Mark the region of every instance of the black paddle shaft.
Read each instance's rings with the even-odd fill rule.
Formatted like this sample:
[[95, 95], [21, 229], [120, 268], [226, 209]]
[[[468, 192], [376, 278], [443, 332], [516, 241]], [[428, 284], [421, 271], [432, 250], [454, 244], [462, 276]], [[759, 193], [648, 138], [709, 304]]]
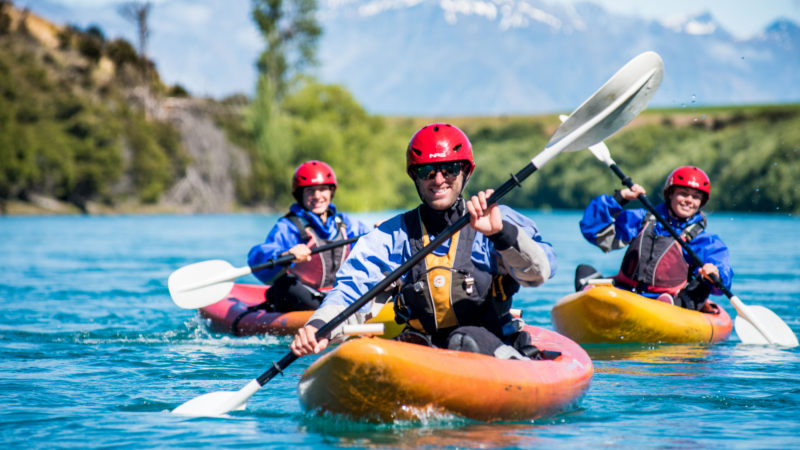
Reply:
[[[381, 292], [385, 290], [393, 283], [435, 249], [441, 245], [454, 234], [470, 222], [470, 217], [468, 213], [446, 228], [433, 240], [373, 287], [334, 318], [319, 329], [315, 335], [318, 340], [327, 337], [333, 329], [341, 324], [357, 311]], [[498, 188], [494, 192], [487, 200], [487, 204], [490, 206], [496, 203], [509, 192], [517, 186], [521, 186], [521, 182], [537, 170], [532, 161]], [[291, 350], [280, 360], [255, 380], [262, 386], [270, 380], [298, 358]]]
[[[652, 213], [661, 224], [680, 245], [684, 250], [692, 259], [698, 267], [702, 267], [704, 263], [700, 258], [688, 245], [675, 230], [655, 208], [645, 194], [639, 194], [637, 198], [644, 205], [646, 209]], [[612, 163], [609, 167], [621, 180], [623, 185], [632, 189], [633, 183], [630, 177], [626, 176], [616, 164]], [[710, 276], [714, 284], [718, 288], [729, 298], [733, 297], [732, 293], [715, 274], [711, 274]]]
[[[295, 261], [295, 256], [291, 254], [288, 254], [277, 258], [273, 258], [263, 263], [257, 265], [251, 268], [252, 272], [256, 272], [262, 270], [272, 268], [278, 265], [285, 265]], [[359, 235], [347, 239], [339, 240], [312, 249], [311, 254], [315, 254], [339, 247], [356, 241], [363, 235]]]

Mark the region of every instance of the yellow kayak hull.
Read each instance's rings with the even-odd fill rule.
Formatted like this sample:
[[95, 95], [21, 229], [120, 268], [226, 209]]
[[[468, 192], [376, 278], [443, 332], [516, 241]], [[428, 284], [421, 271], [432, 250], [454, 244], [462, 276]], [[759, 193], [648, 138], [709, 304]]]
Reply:
[[715, 314], [690, 310], [637, 295], [629, 291], [605, 285], [598, 285], [586, 290], [567, 295], [559, 300], [551, 311], [551, 317], [556, 330], [580, 344], [603, 343], [709, 343], [718, 342], [728, 339], [732, 329], [732, 321], [724, 309], [717, 307]]

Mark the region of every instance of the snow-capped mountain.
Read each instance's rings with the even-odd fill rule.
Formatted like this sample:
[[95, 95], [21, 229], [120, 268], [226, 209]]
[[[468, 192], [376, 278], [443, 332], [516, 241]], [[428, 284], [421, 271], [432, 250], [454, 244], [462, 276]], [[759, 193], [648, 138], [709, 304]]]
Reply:
[[664, 106], [791, 102], [800, 101], [800, 28], [788, 19], [772, 23], [760, 36], [738, 41], [706, 12], [673, 20], [649, 21], [633, 16], [613, 14], [590, 2], [572, 5], [540, 0], [331, 0], [321, 4], [320, 19], [325, 33], [320, 43], [320, 79], [345, 85], [369, 111], [389, 115], [484, 115], [568, 111], [577, 106], [628, 60], [643, 51], [652, 50], [663, 56], [665, 67], [664, 81], [652, 104]]

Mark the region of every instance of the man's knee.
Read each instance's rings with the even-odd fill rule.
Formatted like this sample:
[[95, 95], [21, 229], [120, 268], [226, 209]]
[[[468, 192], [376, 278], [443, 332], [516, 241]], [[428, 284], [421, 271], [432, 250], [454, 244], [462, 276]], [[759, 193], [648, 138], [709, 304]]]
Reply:
[[492, 333], [483, 327], [471, 326], [464, 326], [456, 329], [448, 336], [447, 343], [447, 348], [453, 350], [477, 353], [493, 356], [498, 347], [503, 345], [502, 341]]

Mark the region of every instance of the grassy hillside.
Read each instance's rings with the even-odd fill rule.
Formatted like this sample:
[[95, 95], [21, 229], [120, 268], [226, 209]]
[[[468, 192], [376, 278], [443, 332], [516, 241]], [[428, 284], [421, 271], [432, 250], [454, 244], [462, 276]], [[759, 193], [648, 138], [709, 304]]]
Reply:
[[68, 203], [85, 212], [88, 201], [111, 205], [123, 202], [153, 203], [184, 169], [188, 160], [175, 131], [170, 125], [147, 119], [142, 109], [131, 106], [127, 97], [128, 87], [136, 86], [165, 91], [150, 63], [139, 59], [133, 47], [123, 40], [106, 41], [99, 29], [80, 30], [70, 27], [57, 27], [33, 15], [13, 9], [7, 3], [0, 11], [0, 211], [11, 201], [27, 201], [43, 196]]
[[[154, 110], [179, 109], [163, 98], [188, 95], [181, 87], [164, 87], [153, 64], [140, 59], [131, 45], [123, 40], [107, 41], [101, 30], [58, 27], [32, 15], [26, 17], [6, 4], [0, 11], [0, 212], [25, 212], [19, 206], [42, 203], [43, 199], [64, 202], [79, 211], [97, 210], [86, 205], [104, 205], [103, 211], [141, 210], [150, 205], [163, 205], [167, 193], [197, 211], [215, 211], [218, 204], [207, 199], [231, 185], [229, 197], [242, 208], [283, 210], [293, 201], [289, 193], [291, 173], [301, 161], [323, 159], [335, 168], [340, 182], [335, 201], [342, 210], [377, 210], [407, 208], [419, 202], [411, 182], [405, 173], [405, 146], [415, 130], [432, 121], [446, 121], [461, 127], [472, 139], [478, 167], [466, 191], [498, 186], [542, 150], [559, 123], [557, 115], [430, 118], [381, 117], [368, 114], [344, 88], [304, 80], [277, 105], [263, 105], [241, 96], [221, 102], [187, 103], [179, 120], [181, 129], [152, 117]], [[800, 213], [800, 105], [762, 105], [735, 107], [647, 110], [607, 142], [618, 165], [657, 199], [668, 171], [680, 165], [695, 164], [707, 171], [713, 182], [710, 210]], [[560, 155], [508, 196], [504, 202], [519, 208], [582, 208], [593, 197], [620, 187], [616, 177], [587, 151]], [[213, 126], [225, 129], [228, 143], [209, 144], [215, 136], [198, 116], [213, 116]], [[258, 113], [270, 109], [270, 143], [258, 142], [256, 130], [266, 128]], [[140, 104], [152, 100], [161, 106], [149, 109]], [[146, 89], [146, 96], [130, 95], [138, 88]], [[240, 150], [240, 159], [222, 153]], [[217, 168], [213, 173], [200, 167]]]
[[[654, 198], [659, 197], [666, 174], [679, 165], [695, 165], [705, 169], [712, 181], [712, 199], [707, 208], [719, 210], [800, 213], [800, 190], [796, 181], [800, 175], [800, 106], [794, 105], [713, 108], [699, 108], [693, 112], [682, 110], [648, 110], [607, 142], [615, 161], [630, 176], [649, 191]], [[593, 197], [620, 187], [619, 181], [590, 151], [559, 155], [519, 191], [512, 194], [508, 201], [515, 206], [541, 208], [581, 208]], [[520, 167], [546, 144], [547, 138], [558, 123], [556, 117], [541, 117], [527, 120], [511, 119], [500, 125], [495, 118], [484, 123], [474, 119], [465, 123], [465, 130], [472, 136], [480, 167], [473, 182], [477, 186], [492, 186], [508, 175], [510, 168]]]

